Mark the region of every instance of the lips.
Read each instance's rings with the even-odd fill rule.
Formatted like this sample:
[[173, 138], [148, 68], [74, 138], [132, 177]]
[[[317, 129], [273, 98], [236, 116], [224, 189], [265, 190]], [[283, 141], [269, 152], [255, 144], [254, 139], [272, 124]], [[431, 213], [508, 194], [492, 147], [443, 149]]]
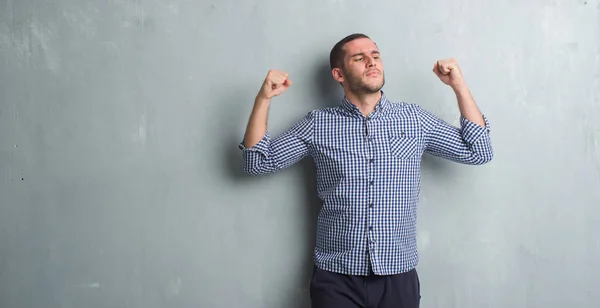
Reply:
[[379, 75], [379, 71], [377, 70], [370, 70], [372, 71], [368, 71], [366, 75], [369, 76], [375, 76]]

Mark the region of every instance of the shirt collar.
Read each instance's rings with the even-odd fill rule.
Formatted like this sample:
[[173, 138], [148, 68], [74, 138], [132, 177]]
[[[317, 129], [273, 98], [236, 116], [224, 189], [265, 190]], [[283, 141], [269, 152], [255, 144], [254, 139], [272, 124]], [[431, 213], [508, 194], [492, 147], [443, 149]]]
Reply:
[[[371, 118], [375, 118], [383, 115], [385, 112], [389, 104], [387, 97], [383, 91], [380, 91], [382, 95], [380, 99], [377, 103], [373, 112], [368, 116]], [[358, 107], [350, 102], [346, 96], [344, 96], [341, 105], [342, 108], [347, 111], [351, 114], [355, 116], [363, 116]]]

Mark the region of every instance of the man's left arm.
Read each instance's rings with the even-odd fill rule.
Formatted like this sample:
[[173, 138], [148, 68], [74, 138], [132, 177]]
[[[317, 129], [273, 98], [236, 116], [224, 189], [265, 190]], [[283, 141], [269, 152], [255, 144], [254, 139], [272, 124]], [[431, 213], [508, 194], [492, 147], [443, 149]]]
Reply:
[[461, 163], [474, 165], [486, 163], [494, 157], [490, 137], [490, 127], [486, 117], [481, 113], [466, 84], [459, 67], [455, 59], [439, 60], [434, 66], [433, 71], [444, 83], [452, 88], [456, 96], [459, 109], [461, 114], [460, 119], [460, 128], [455, 127], [438, 118], [431, 113], [419, 108], [418, 112], [425, 132], [425, 151], [430, 154]]

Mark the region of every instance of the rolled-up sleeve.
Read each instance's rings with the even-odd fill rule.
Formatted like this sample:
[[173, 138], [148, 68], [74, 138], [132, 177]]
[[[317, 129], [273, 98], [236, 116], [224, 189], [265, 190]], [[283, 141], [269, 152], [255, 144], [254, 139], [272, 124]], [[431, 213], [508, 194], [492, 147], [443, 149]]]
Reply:
[[243, 140], [238, 147], [242, 150], [243, 156], [243, 171], [249, 174], [258, 175], [272, 173], [291, 166], [296, 163], [309, 154], [314, 131], [313, 113], [309, 113], [293, 125], [287, 131], [272, 139], [268, 130], [263, 137], [258, 143], [251, 147], [245, 147]]
[[484, 164], [492, 160], [493, 156], [493, 151], [490, 136], [490, 125], [486, 116], [482, 115], [485, 125], [486, 126], [482, 126], [469, 120], [461, 115], [460, 118], [460, 127], [456, 127], [451, 125], [424, 109], [418, 108], [418, 114], [424, 133], [425, 152], [430, 154], [436, 156], [460, 163], [472, 165], [479, 165]]

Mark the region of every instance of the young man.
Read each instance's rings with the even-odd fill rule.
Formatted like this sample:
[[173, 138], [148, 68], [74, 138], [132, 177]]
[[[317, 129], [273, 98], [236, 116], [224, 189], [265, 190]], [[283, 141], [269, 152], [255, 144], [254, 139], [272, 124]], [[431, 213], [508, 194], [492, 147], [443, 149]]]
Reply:
[[334, 108], [324, 108], [310, 112], [279, 137], [271, 138], [267, 130], [267, 118], [269, 105], [272, 98], [281, 94], [293, 84], [286, 72], [270, 70], [256, 97], [243, 141], [239, 146], [243, 150], [244, 170], [253, 175], [272, 173], [291, 166], [306, 156], [311, 156], [316, 164], [318, 195], [323, 203], [318, 219], [316, 246], [314, 252], [315, 267], [310, 287], [312, 308], [343, 307], [417, 308], [420, 300], [420, 286], [416, 268], [418, 262], [416, 229], [417, 209], [420, 187], [420, 165], [423, 152], [460, 163], [474, 165], [487, 163], [493, 156], [487, 120], [480, 112], [464, 80], [458, 65], [454, 59], [437, 61], [432, 70], [443, 83], [451, 87], [456, 95], [460, 112], [460, 128], [454, 127], [415, 104], [390, 101], [381, 90], [385, 82], [383, 63], [377, 45], [365, 34], [352, 34], [338, 42], [331, 51], [330, 60], [332, 77], [343, 86], [345, 94], [341, 104]]

